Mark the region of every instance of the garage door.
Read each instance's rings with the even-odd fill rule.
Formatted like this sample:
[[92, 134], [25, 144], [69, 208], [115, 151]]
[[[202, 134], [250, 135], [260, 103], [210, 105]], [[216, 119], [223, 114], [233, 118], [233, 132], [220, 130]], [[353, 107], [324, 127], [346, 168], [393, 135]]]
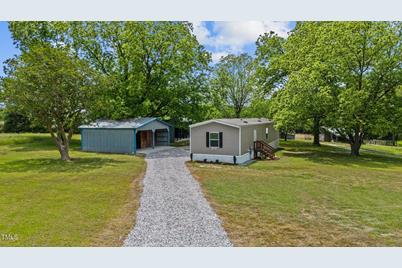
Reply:
[[167, 146], [168, 144], [168, 131], [165, 129], [161, 130], [156, 130], [156, 145], [159, 146]]

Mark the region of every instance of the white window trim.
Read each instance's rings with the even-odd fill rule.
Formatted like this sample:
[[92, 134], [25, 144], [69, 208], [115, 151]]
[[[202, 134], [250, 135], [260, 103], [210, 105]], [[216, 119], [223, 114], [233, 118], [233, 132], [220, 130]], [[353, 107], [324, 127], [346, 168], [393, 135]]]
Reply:
[[[209, 147], [211, 148], [215, 148], [213, 149], [218, 148], [219, 148], [220, 141], [219, 132], [209, 132]], [[211, 134], [214, 133], [218, 135], [218, 138], [216, 139], [212, 139], [212, 140], [216, 141], [217, 139], [218, 143], [217, 146], [212, 146], [211, 144]]]

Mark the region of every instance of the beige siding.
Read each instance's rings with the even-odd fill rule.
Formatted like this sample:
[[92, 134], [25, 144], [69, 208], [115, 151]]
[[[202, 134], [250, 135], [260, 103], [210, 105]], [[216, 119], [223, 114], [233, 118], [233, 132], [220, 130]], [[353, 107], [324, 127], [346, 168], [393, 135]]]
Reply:
[[[241, 129], [241, 144], [242, 142], [241, 150], [241, 154], [243, 154], [247, 153], [250, 147], [253, 148], [254, 136], [254, 129], [258, 130], [257, 131], [257, 140], [262, 140], [268, 143], [269, 143], [275, 140], [279, 139], [279, 132], [274, 128], [273, 123], [269, 123], [261, 125], [257, 125], [243, 126]], [[268, 139], [266, 139], [266, 135], [265, 134], [266, 128], [268, 128]]]
[[[196, 126], [191, 128], [191, 135], [190, 139], [191, 145], [191, 152], [197, 154], [205, 154], [228, 155], [238, 155], [239, 149], [239, 130], [238, 128], [212, 122], [204, 125]], [[223, 148], [211, 148], [206, 146], [206, 132], [223, 132]]]

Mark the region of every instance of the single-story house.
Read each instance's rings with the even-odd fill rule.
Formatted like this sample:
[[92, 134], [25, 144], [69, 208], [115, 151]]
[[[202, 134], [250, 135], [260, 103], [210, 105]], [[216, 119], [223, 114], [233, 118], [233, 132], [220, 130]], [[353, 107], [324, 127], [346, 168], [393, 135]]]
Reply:
[[172, 125], [157, 118], [153, 117], [144, 117], [119, 121], [107, 120], [99, 120], [87, 125], [82, 125], [79, 127], [81, 135], [81, 149], [84, 151], [118, 153], [135, 154], [137, 149], [141, 149], [158, 146], [168, 146], [174, 137], [174, 129]]
[[261, 153], [271, 158], [275, 157], [273, 152], [279, 145], [279, 131], [274, 128], [274, 124], [272, 120], [261, 118], [245, 118], [237, 119], [214, 119], [190, 125], [190, 145], [191, 157], [193, 161], [218, 162], [240, 164], [251, 160], [260, 155]]

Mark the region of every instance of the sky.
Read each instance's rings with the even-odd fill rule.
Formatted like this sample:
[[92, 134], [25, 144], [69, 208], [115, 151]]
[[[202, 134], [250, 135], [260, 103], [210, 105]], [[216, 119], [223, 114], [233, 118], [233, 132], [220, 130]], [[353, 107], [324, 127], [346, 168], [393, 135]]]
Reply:
[[198, 40], [206, 49], [212, 53], [212, 59], [215, 64], [223, 56], [230, 54], [237, 54], [246, 53], [253, 55], [255, 51], [255, 43], [259, 35], [260, 35], [266, 32], [274, 31], [280, 36], [287, 37], [290, 30], [292, 30], [295, 26], [295, 22], [283, 22], [261, 21], [235, 21], [195, 22], [193, 21], [194, 34], [196, 35]]
[[12, 40], [11, 35], [8, 29], [8, 23], [6, 22], [0, 21], [0, 72], [0, 76], [3, 76], [3, 62], [8, 59], [13, 57], [14, 55], [18, 54], [18, 49], [16, 49], [14, 45]]
[[[280, 36], [287, 37], [289, 31], [293, 29], [296, 22], [251, 21], [192, 21], [195, 35], [196, 35], [198, 40], [212, 55], [212, 60], [214, 63], [218, 62], [221, 57], [230, 54], [237, 54], [246, 53], [253, 55], [255, 51], [255, 43], [259, 35], [267, 32], [274, 31]], [[3, 62], [19, 53], [13, 44], [10, 32], [9, 33], [7, 22], [0, 22], [0, 61], [1, 65], [0, 72], [1, 77], [3, 74]]]

